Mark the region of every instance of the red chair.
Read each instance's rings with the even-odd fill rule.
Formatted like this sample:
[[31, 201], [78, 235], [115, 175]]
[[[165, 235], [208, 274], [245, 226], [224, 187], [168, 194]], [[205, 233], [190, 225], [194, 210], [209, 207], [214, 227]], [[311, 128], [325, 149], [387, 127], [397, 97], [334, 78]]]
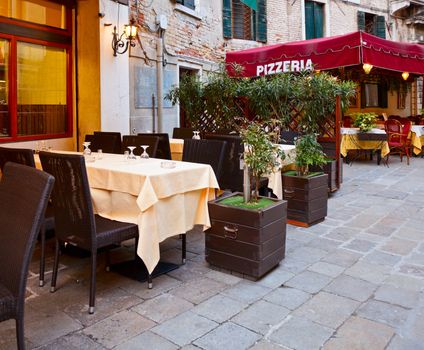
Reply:
[[344, 116], [343, 119], [343, 127], [348, 128], [352, 127], [352, 123], [353, 123], [352, 117], [348, 116]]
[[[408, 136], [411, 128], [411, 122], [408, 120], [403, 121], [402, 123], [395, 119], [390, 119], [385, 122], [385, 130], [387, 134], [388, 138], [388, 142], [390, 150], [390, 154], [399, 153], [401, 162], [404, 154], [406, 154], [407, 160], [407, 165], [409, 165], [410, 149], [410, 140], [408, 140]], [[389, 155], [387, 155], [387, 163], [388, 161]], [[394, 150], [395, 152], [391, 151]]]

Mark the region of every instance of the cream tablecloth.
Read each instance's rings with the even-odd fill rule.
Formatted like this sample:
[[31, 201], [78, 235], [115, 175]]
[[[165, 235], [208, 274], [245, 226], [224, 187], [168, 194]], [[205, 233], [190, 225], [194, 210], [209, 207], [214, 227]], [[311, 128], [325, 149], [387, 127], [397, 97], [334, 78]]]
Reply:
[[279, 199], [283, 199], [283, 190], [282, 181], [281, 170], [287, 166], [293, 164], [295, 161], [296, 153], [294, 145], [288, 145], [278, 144], [279, 148], [284, 152], [285, 156], [285, 160], [279, 160], [279, 165], [272, 173], [267, 175], [268, 181], [268, 186], [273, 192], [277, 197]]
[[139, 228], [139, 243], [136, 251], [151, 273], [160, 259], [159, 243], [169, 237], [187, 232], [195, 225], [202, 225], [206, 230], [210, 225], [207, 202], [215, 197], [214, 189], [219, 187], [212, 168], [208, 165], [183, 162], [176, 162], [175, 169], [165, 169], [160, 166], [163, 160], [155, 159], [126, 161], [122, 155], [105, 154], [103, 159], [86, 163], [88, 178], [95, 212], [105, 218], [137, 224]]

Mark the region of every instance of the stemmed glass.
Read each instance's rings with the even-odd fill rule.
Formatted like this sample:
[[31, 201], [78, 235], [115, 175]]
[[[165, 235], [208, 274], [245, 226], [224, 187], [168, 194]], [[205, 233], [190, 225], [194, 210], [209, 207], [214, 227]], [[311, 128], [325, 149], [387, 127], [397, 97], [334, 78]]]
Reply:
[[200, 131], [193, 131], [193, 135], [192, 139], [195, 139], [200, 140]]
[[91, 142], [83, 142], [84, 149], [83, 154], [84, 156], [88, 156], [91, 155], [91, 151], [89, 147], [91, 144]]
[[147, 145], [140, 145], [142, 146], [139, 146], [143, 148], [143, 152], [140, 157], [142, 159], [149, 159], [149, 155], [148, 155], [147, 151], [146, 151], [149, 146]]
[[129, 153], [128, 158], [130, 160], [135, 160], [136, 158], [136, 157], [133, 152], [133, 150], [137, 147], [133, 146], [129, 146], [127, 147], [130, 151], [130, 155]]

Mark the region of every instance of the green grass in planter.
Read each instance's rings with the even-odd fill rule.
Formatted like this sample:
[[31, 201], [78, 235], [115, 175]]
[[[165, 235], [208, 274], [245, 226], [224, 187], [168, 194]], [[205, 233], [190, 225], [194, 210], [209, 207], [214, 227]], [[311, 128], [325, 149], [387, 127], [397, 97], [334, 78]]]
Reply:
[[[300, 176], [300, 177], [309, 178], [320, 175], [321, 175], [325, 174], [321, 171], [322, 172], [309, 172], [308, 175], [304, 176]], [[297, 173], [297, 171], [291, 170], [290, 171], [284, 172], [283, 175], [292, 176], [298, 176]]]
[[244, 200], [242, 196], [232, 196], [219, 201], [220, 204], [237, 207], [239, 208], [257, 210], [265, 208], [274, 204], [276, 203], [272, 200], [267, 198], [259, 198], [258, 202], [244, 203]]

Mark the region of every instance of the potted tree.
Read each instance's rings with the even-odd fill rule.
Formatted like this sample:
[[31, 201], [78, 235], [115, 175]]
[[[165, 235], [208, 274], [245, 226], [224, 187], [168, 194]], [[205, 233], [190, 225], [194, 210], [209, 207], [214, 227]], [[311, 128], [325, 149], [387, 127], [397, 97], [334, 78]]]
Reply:
[[309, 166], [319, 166], [326, 163], [326, 157], [322, 150], [321, 146], [318, 142], [315, 134], [307, 134], [300, 137], [296, 140], [296, 158], [295, 162], [297, 170], [283, 173], [283, 198], [288, 201], [288, 207], [287, 211], [288, 223], [299, 226], [306, 227], [324, 220], [327, 213], [328, 189], [328, 175], [322, 172], [309, 171]]
[[[209, 202], [209, 213], [211, 221], [211, 227], [206, 233], [206, 260], [211, 264], [251, 276], [258, 279], [279, 263], [285, 256], [287, 202], [282, 200], [259, 196], [257, 185], [253, 195], [249, 200], [250, 185], [244, 187], [249, 193], [234, 193], [228, 196]], [[278, 157], [284, 157], [278, 147], [271, 142], [270, 137], [264, 130], [260, 124], [254, 123], [241, 132], [245, 148], [244, 162], [252, 175], [257, 179], [255, 184], [259, 183], [258, 179], [278, 165]]]

